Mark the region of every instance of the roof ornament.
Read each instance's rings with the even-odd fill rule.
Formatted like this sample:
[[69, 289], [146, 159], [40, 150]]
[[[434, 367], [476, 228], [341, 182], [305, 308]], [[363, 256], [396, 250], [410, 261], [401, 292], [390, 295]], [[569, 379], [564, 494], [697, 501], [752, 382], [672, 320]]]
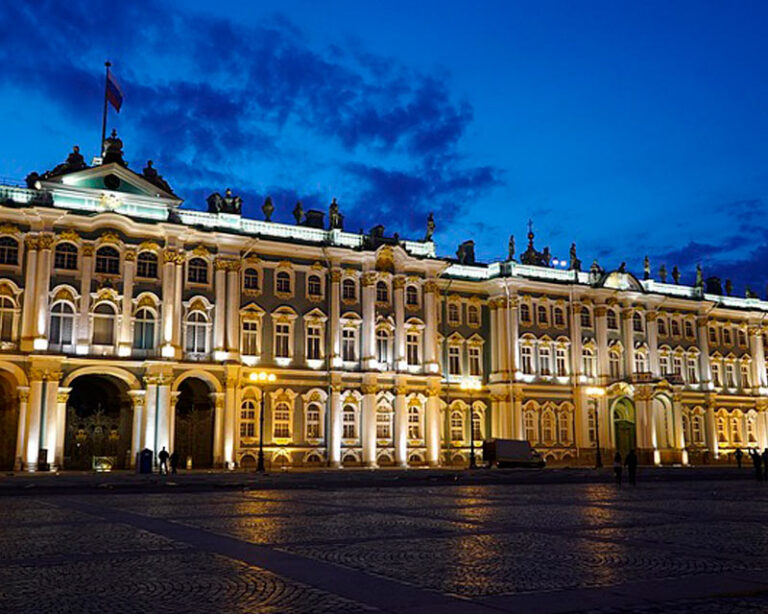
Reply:
[[272, 201], [271, 197], [267, 196], [261, 208], [263, 213], [265, 217], [265, 222], [272, 222], [271, 217], [274, 212], [275, 208]]
[[755, 299], [759, 298], [757, 294], [747, 285], [745, 288], [745, 298], [750, 299], [750, 298]]
[[695, 283], [694, 287], [698, 288], [702, 288], [703, 286], [703, 276], [702, 269], [699, 263], [697, 263], [696, 268], [696, 276]]
[[724, 286], [725, 286], [725, 291], [727, 296], [732, 296], [733, 288], [733, 284], [731, 279], [726, 279]]
[[644, 259], [644, 272], [643, 279], [648, 281], [651, 277], [651, 269], [649, 257], [646, 255]]
[[84, 169], [88, 167], [80, 151], [79, 146], [75, 145], [64, 162], [60, 163], [51, 170], [40, 175], [36, 172], [30, 173], [25, 180], [28, 188], [33, 189], [37, 189], [35, 185], [37, 181], [67, 174]]
[[338, 204], [335, 197], [334, 197], [329, 207], [329, 229], [336, 229], [343, 230], [343, 215], [340, 213]]
[[511, 234], [508, 241], [508, 254], [507, 261], [515, 261], [515, 238], [513, 234]]
[[173, 192], [170, 186], [153, 166], [152, 160], [148, 160], [142, 174], [145, 179], [157, 187], [172, 194]]
[[677, 266], [675, 265], [672, 270], [672, 276], [674, 283], [675, 284], [679, 285], [680, 277], [680, 272]]
[[209, 213], [223, 213], [241, 215], [242, 201], [241, 197], [233, 195], [231, 188], [226, 188], [223, 198], [217, 191], [206, 198]]
[[581, 260], [577, 258], [576, 245], [574, 241], [571, 245], [569, 252], [569, 270], [580, 271], [581, 269]]
[[301, 224], [304, 214], [303, 206], [301, 201], [297, 201], [297, 202], [292, 212], [297, 225]]
[[534, 239], [533, 224], [531, 219], [528, 220], [528, 231], [527, 235], [528, 241], [528, 245], [526, 251], [521, 254], [520, 259], [521, 263], [528, 265], [540, 266], [549, 267], [549, 249], [547, 248], [542, 252], [537, 251], [534, 246]]
[[618, 268], [618, 272], [624, 274], [626, 274], [626, 262], [621, 262], [620, 266]]
[[666, 283], [667, 281], [667, 270], [665, 264], [662, 263], [659, 268], [659, 277], [662, 283]]
[[429, 212], [427, 220], [427, 228], [425, 236], [424, 241], [431, 241], [436, 227], [434, 220], [433, 212]]
[[123, 157], [123, 142], [117, 135], [117, 131], [113, 129], [110, 136], [104, 141], [102, 165], [113, 163], [116, 163], [127, 168], [127, 164]]
[[589, 274], [589, 283], [593, 285], [597, 284], [600, 280], [603, 274], [603, 270], [598, 263], [598, 259], [594, 259], [590, 267]]
[[462, 243], [459, 246], [456, 253], [457, 258], [460, 264], [466, 264], [470, 265], [475, 263], [474, 240], [467, 240]]

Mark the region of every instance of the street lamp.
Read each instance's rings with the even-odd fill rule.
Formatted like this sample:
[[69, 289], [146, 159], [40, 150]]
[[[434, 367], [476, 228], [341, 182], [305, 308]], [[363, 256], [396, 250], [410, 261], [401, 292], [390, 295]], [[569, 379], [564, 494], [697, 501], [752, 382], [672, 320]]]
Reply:
[[595, 468], [603, 468], [600, 444], [600, 434], [599, 419], [598, 400], [605, 395], [605, 389], [601, 387], [590, 386], [586, 388], [586, 393], [589, 397], [590, 401], [593, 405], [595, 420], [595, 431], [596, 449]]
[[259, 446], [257, 466], [257, 472], [265, 473], [264, 454], [263, 446], [264, 438], [264, 428], [265, 388], [267, 383], [274, 383], [276, 379], [275, 373], [269, 373], [264, 371], [250, 372], [249, 379], [254, 382], [261, 383], [260, 392], [261, 390], [260, 409], [259, 438]]
[[474, 420], [473, 395], [474, 391], [482, 389], [482, 382], [476, 379], [463, 379], [460, 384], [460, 389], [464, 391], [468, 391], [470, 396], [470, 410], [469, 414], [470, 420], [470, 460], [469, 469], [476, 469], [475, 448], [474, 442], [475, 438], [474, 425]]

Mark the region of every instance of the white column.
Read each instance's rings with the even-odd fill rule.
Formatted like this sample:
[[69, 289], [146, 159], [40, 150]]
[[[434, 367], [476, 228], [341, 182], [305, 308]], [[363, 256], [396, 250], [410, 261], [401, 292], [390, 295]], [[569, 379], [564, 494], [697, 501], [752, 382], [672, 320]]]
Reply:
[[14, 464], [14, 471], [21, 471], [26, 458], [27, 434], [27, 425], [29, 421], [29, 413], [28, 409], [29, 403], [29, 387], [18, 387], [17, 389], [19, 406], [17, 435]]
[[227, 349], [236, 359], [240, 349], [240, 330], [239, 321], [240, 299], [240, 283], [239, 262], [234, 261], [229, 264], [229, 268], [227, 274], [227, 306], [226, 310], [227, 314], [226, 324], [227, 332]]
[[78, 347], [82, 348], [81, 351], [87, 353], [90, 342], [90, 313], [91, 291], [93, 268], [93, 257], [94, 249], [92, 245], [84, 245], [81, 251], [82, 255], [80, 293], [80, 311], [75, 332], [75, 341]]
[[437, 313], [436, 296], [438, 291], [437, 282], [432, 279], [425, 281], [424, 288], [425, 329], [424, 342], [424, 357], [425, 371], [428, 373], [437, 373], [439, 369], [436, 353], [437, 347]]
[[400, 467], [406, 467], [408, 459], [407, 452], [407, 436], [408, 432], [406, 398], [406, 387], [403, 383], [395, 385], [394, 418], [394, 436], [395, 458], [395, 464]]
[[502, 379], [507, 381], [510, 377], [509, 358], [510, 353], [510, 349], [507, 345], [508, 341], [508, 326], [507, 313], [508, 311], [505, 297], [497, 298], [497, 336], [499, 340], [499, 371]]
[[184, 276], [184, 272], [183, 268], [184, 258], [183, 254], [178, 254], [176, 258], [173, 291], [173, 296], [175, 316], [173, 323], [173, 345], [176, 350], [176, 357], [181, 356], [183, 352], [182, 347], [182, 303], [182, 291]]
[[26, 257], [25, 280], [23, 299], [22, 322], [22, 343], [21, 347], [22, 351], [32, 351], [33, 345], [35, 334], [35, 312], [37, 291], [36, 290], [36, 285], [38, 249], [38, 242], [36, 237], [28, 237], [25, 242], [26, 248]]
[[622, 335], [624, 346], [624, 371], [626, 377], [631, 377], [634, 373], [634, 343], [633, 320], [633, 309], [622, 309], [621, 314]]
[[511, 418], [511, 430], [510, 434], [513, 439], [524, 439], [524, 433], [522, 415], [522, 403], [523, 395], [522, 391], [515, 386], [513, 386], [513, 390], [510, 396]]
[[340, 466], [341, 453], [342, 420], [341, 397], [341, 387], [340, 383], [332, 384], [328, 410], [329, 414], [328, 445], [328, 458], [329, 466], [336, 468]]
[[507, 366], [510, 373], [509, 378], [514, 382], [520, 365], [518, 340], [519, 336], [519, 311], [517, 306], [518, 302], [516, 297], [511, 297], [506, 307], [506, 322], [507, 336], [504, 340], [504, 345], [507, 346], [508, 364]]
[[654, 310], [646, 312], [646, 331], [647, 341], [649, 348], [649, 365], [650, 371], [653, 377], [660, 377], [660, 369], [658, 347], [658, 327], [657, 322], [658, 312]]
[[172, 422], [175, 417], [175, 409], [171, 404], [171, 395], [169, 379], [165, 376], [158, 377], [157, 398], [157, 417], [156, 421], [157, 425], [155, 458], [164, 446], [170, 454], [172, 445]]
[[376, 397], [377, 388], [375, 384], [363, 384], [362, 389], [363, 394], [361, 419], [362, 425], [363, 464], [368, 467], [377, 467], [376, 458]]
[[500, 348], [502, 344], [501, 340], [498, 335], [497, 314], [497, 305], [495, 299], [490, 299], [488, 303], [490, 315], [490, 328], [489, 326], [491, 349], [490, 353], [491, 357], [491, 374], [494, 375], [499, 371], [499, 361], [498, 357], [500, 352]]
[[44, 377], [44, 384], [42, 389], [43, 403], [41, 410], [41, 447], [47, 449], [47, 461], [53, 471], [59, 468], [55, 454], [57, 447], [59, 421], [57, 398], [60, 373], [48, 371]]
[[213, 463], [216, 468], [225, 467], [224, 452], [224, 428], [226, 408], [225, 393], [210, 393], [210, 397], [214, 407], [214, 422], [213, 445]]
[[768, 385], [766, 381], [765, 356], [762, 329], [757, 326], [750, 326], [748, 330], [750, 341], [750, 351], [752, 359], [752, 378], [753, 386], [763, 388]]
[[145, 393], [145, 409], [141, 417], [142, 431], [140, 451], [144, 449], [151, 449], [154, 455], [153, 464], [156, 464], [156, 454], [158, 450], [156, 446], [157, 420], [157, 402], [158, 378], [155, 376], [144, 377], [146, 386]]
[[394, 336], [394, 366], [396, 371], [403, 371], [407, 369], [405, 351], [405, 308], [404, 299], [405, 277], [398, 275], [393, 279], [394, 297], [395, 329]]
[[594, 311], [595, 315], [595, 324], [597, 351], [597, 373], [602, 383], [606, 383], [609, 373], [608, 338], [607, 333], [607, 308], [603, 305], [597, 305]]
[[341, 351], [340, 302], [340, 289], [341, 271], [335, 267], [330, 273], [331, 284], [330, 291], [330, 328], [331, 350], [331, 368], [341, 367], [342, 363]]
[[35, 337], [44, 340], [47, 347], [47, 334], [49, 314], [49, 299], [48, 295], [50, 290], [52, 244], [54, 239], [53, 235], [48, 234], [44, 234], [39, 237], [40, 252], [38, 258], [36, 291], [37, 295], [37, 324]]
[[[174, 302], [175, 272], [175, 263], [176, 253], [170, 249], [166, 249], [163, 253], [162, 298], [162, 337], [161, 342], [164, 348], [163, 353], [164, 358], [173, 356], [173, 351], [172, 346], [174, 339], [174, 318], [176, 307]], [[146, 440], [151, 443], [152, 440]], [[147, 448], [151, 444], [147, 444]]]
[[135, 468], [137, 454], [143, 447], [142, 434], [142, 426], [144, 418], [145, 390], [132, 390], [128, 393], [131, 399], [133, 410], [132, 430], [130, 451], [129, 468]]
[[579, 302], [573, 304], [570, 314], [571, 348], [570, 368], [571, 380], [574, 386], [579, 384], [579, 376], [582, 372], [582, 363], [581, 359], [582, 349], [581, 313], [584, 306]]
[[226, 268], [227, 262], [218, 258], [214, 263], [214, 286], [215, 292], [213, 346], [215, 352], [224, 351], [226, 347], [225, 336], [226, 308]]
[[757, 422], [757, 431], [760, 448], [764, 450], [768, 445], [768, 409], [764, 403], [759, 403], [757, 409], [758, 409]]
[[430, 466], [439, 466], [440, 462], [440, 408], [439, 385], [432, 384], [427, 391], [428, 396], [426, 404], [426, 435], [427, 461]]
[[[238, 425], [237, 406], [237, 402], [239, 379], [239, 367], [233, 366], [228, 368], [224, 401], [223, 448], [223, 461], [227, 468], [233, 468], [236, 454], [235, 446], [237, 423]], [[265, 394], [263, 389], [260, 393]]]
[[131, 325], [133, 317], [133, 291], [135, 275], [135, 269], [136, 251], [129, 250], [125, 252], [124, 263], [123, 294], [118, 353], [121, 356], [130, 356], [133, 343]]
[[711, 454], [713, 459], [719, 459], [719, 451], [715, 415], [715, 401], [711, 399], [707, 401], [706, 418], [706, 433], [707, 445]]
[[52, 426], [55, 422], [55, 427], [49, 438], [54, 443], [50, 453], [53, 459], [52, 466], [55, 469], [63, 469], [66, 428], [66, 413], [67, 403], [71, 389], [66, 387], [58, 387], [58, 381], [50, 381], [49, 386], [52, 398], [55, 394], [55, 414], [52, 418]]
[[375, 327], [376, 323], [375, 304], [375, 292], [376, 274], [373, 272], [367, 272], [362, 275], [362, 341], [361, 348], [363, 369], [369, 370], [375, 368], [376, 361], [375, 352]]
[[[710, 387], [712, 378], [709, 351], [709, 339], [707, 323], [707, 318], [704, 316], [698, 316], [697, 321], [698, 345], [700, 352], [700, 378], [704, 388], [706, 389]], [[717, 457], [716, 451], [714, 456]], [[715, 442], [717, 441], [715, 436]]]
[[30, 374], [30, 386], [27, 433], [27, 437], [25, 467], [27, 471], [36, 471], [37, 467], [38, 455], [40, 447], [41, 419], [41, 406], [43, 402], [43, 376], [41, 372], [33, 369]]
[[672, 408], [675, 434], [674, 447], [680, 451], [681, 455], [681, 462], [684, 466], [688, 464], [688, 456], [686, 448], [687, 443], [685, 440], [685, 435], [682, 418], [682, 406], [680, 396], [676, 393], [673, 398]]

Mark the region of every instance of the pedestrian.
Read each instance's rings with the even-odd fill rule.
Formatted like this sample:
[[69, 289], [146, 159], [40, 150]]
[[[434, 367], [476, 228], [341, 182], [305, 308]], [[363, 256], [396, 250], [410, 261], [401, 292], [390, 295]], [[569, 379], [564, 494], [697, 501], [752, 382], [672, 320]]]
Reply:
[[763, 474], [763, 481], [768, 481], [768, 448], [765, 448], [762, 454]]
[[170, 462], [171, 471], [172, 475], [177, 473], [177, 469], [179, 458], [179, 453], [175, 450], [171, 454], [169, 458]]
[[164, 446], [163, 446], [161, 451], [158, 454], [160, 474], [168, 474], [168, 464], [169, 454], [166, 450]]
[[752, 449], [750, 452], [757, 481], [763, 481], [762, 466], [762, 458], [760, 454], [756, 449]]
[[615, 479], [617, 486], [621, 486], [623, 469], [621, 452], [617, 451], [614, 457], [613, 466], [615, 477]]
[[734, 454], [736, 461], [738, 469], [742, 469], [742, 459], [744, 454], [742, 450], [739, 448], [737, 448]]
[[638, 460], [634, 450], [630, 450], [625, 459], [625, 464], [628, 469], [628, 473], [629, 481], [632, 486], [636, 485], [636, 476]]

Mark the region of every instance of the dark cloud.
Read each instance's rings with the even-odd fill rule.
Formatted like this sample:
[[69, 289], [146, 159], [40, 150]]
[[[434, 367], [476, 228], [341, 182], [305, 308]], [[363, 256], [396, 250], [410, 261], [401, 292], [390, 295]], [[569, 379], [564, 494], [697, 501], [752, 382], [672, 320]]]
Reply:
[[[460, 202], [482, 195], [501, 181], [499, 171], [491, 166], [469, 166], [460, 156], [459, 143], [474, 115], [468, 103], [454, 100], [444, 75], [421, 74], [393, 60], [373, 55], [358, 45], [312, 45], [295, 25], [279, 14], [256, 28], [232, 20], [173, 11], [160, 2], [52, 2], [3, 4], [0, 8], [0, 25], [4, 25], [4, 41], [0, 49], [0, 83], [44, 94], [72, 120], [73, 132], [90, 131], [99, 115], [103, 89], [102, 56], [112, 57], [125, 94], [125, 111], [120, 125], [133, 136], [126, 144], [126, 157], [138, 168], [150, 157], [176, 190], [191, 206], [202, 206], [205, 194], [228, 186], [262, 197], [270, 178], [254, 178], [245, 171], [251, 159], [282, 159], [285, 145], [309, 148], [328, 141], [339, 153], [325, 164], [350, 173], [350, 188], [357, 192], [345, 205], [349, 222], [368, 226], [380, 221], [394, 220], [406, 231], [421, 228], [427, 211], [439, 211], [444, 225], [451, 221]], [[301, 186], [277, 185], [271, 187], [274, 200], [301, 198]], [[397, 159], [397, 168], [385, 168], [369, 161], [382, 158]], [[303, 198], [328, 206], [313, 186]], [[53, 152], [51, 162], [59, 160], [63, 152]]]

